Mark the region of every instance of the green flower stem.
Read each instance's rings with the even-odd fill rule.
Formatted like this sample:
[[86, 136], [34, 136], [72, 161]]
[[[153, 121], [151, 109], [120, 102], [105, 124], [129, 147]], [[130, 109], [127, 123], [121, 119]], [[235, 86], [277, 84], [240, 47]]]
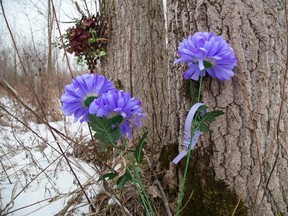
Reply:
[[[143, 204], [146, 211], [147, 212], [149, 212], [145, 198], [142, 194], [140, 189], [139, 188], [138, 184], [140, 185], [136, 179], [134, 177], [129, 167], [127, 165], [126, 169], [127, 167], [127, 170], [131, 176], [132, 180], [133, 181], [137, 191]], [[121, 152], [120, 152], [118, 148], [118, 152], [124, 162], [125, 159]]]
[[[197, 101], [199, 104], [200, 100], [201, 93], [203, 78], [203, 77], [201, 74], [200, 78], [199, 89], [198, 93], [198, 97]], [[202, 74], [202, 71], [201, 72]]]
[[[133, 167], [134, 172], [135, 170], [136, 180], [134, 177], [131, 172], [130, 170], [129, 172], [129, 168], [127, 165], [127, 169], [129, 173], [130, 172], [133, 181], [135, 185], [138, 190], [138, 194], [140, 195], [141, 199], [146, 210], [146, 212], [150, 212], [152, 216], [155, 216], [154, 211], [151, 204], [149, 200], [149, 198], [146, 192], [142, 182], [141, 178], [139, 174], [139, 164], [135, 165], [135, 163], [132, 157], [130, 152], [128, 150], [128, 156], [131, 163]], [[126, 148], [127, 146], [126, 142], [123, 138], [123, 142], [125, 146]], [[137, 182], [138, 183], [140, 187], [140, 191], [138, 188]], [[146, 204], [148, 205], [149, 209], [149, 210], [147, 209]], [[144, 199], [142, 199], [142, 196], [144, 195]], [[143, 195], [142, 194], [143, 192]]]
[[180, 212], [180, 208], [181, 206], [184, 193], [184, 188], [187, 175], [188, 171], [189, 164], [192, 147], [192, 142], [195, 131], [193, 129], [191, 136], [192, 138], [190, 140], [189, 147], [187, 155], [186, 163], [183, 177], [181, 184], [179, 197], [178, 199], [176, 211], [176, 216], [178, 216]]
[[189, 88], [189, 92], [191, 100], [191, 107], [192, 107], [194, 103], [195, 105], [196, 100], [194, 100], [196, 93], [195, 83], [194, 82], [196, 81], [192, 81], [190, 78]]
[[[188, 171], [189, 164], [192, 148], [192, 144], [194, 135], [197, 129], [197, 127], [195, 130], [193, 123], [193, 119], [192, 122], [192, 128], [193, 126], [191, 133], [190, 144], [189, 142], [187, 157], [184, 171], [183, 178], [181, 183], [179, 197], [177, 202], [176, 215], [177, 216], [178, 216], [180, 212], [180, 208], [181, 206], [184, 193], [184, 188], [187, 175]], [[201, 91], [202, 87], [203, 77], [201, 73], [200, 80], [198, 94], [197, 100], [198, 104], [200, 101]]]
[[139, 174], [139, 167], [134, 165], [133, 160], [130, 153], [128, 153], [129, 157], [129, 159], [133, 165], [133, 168], [135, 172], [137, 180], [138, 180], [137, 182], [139, 185], [141, 190], [140, 191], [139, 196], [142, 192], [143, 193], [145, 200], [144, 198], [144, 202], [148, 205], [149, 209], [150, 210], [146, 209], [146, 212], [150, 212], [149, 215], [150, 215], [151, 212], [151, 215], [154, 216], [154, 214], [155, 216], [154, 211], [150, 202], [144, 186], [142, 182], [141, 178]]

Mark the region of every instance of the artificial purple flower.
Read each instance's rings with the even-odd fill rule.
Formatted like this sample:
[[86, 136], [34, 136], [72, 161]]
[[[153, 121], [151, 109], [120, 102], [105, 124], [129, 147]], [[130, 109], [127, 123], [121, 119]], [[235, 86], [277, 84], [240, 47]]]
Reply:
[[80, 122], [89, 122], [89, 106], [95, 98], [98, 98], [102, 94], [110, 90], [115, 88], [113, 82], [107, 80], [107, 78], [102, 75], [95, 74], [84, 74], [80, 76], [78, 76], [71, 81], [73, 82], [65, 87], [65, 93], [61, 97], [61, 101], [63, 104], [62, 108], [65, 115], [67, 116], [74, 115], [75, 123], [81, 116]]
[[89, 108], [89, 113], [94, 114], [99, 117], [103, 117], [104, 116], [108, 119], [118, 115], [121, 115], [123, 119], [119, 126], [120, 130], [124, 137], [128, 134], [131, 139], [132, 133], [131, 126], [135, 128], [141, 125], [141, 119], [144, 115], [141, 107], [141, 103], [137, 98], [131, 97], [130, 93], [125, 92], [121, 90], [116, 90], [111, 90], [104, 94], [103, 94], [92, 102]]
[[237, 60], [234, 53], [232, 48], [223, 38], [212, 33], [206, 32], [196, 32], [193, 36], [189, 36], [188, 39], [184, 39], [180, 44], [178, 50], [178, 54], [180, 58], [175, 61], [174, 63], [188, 62], [188, 70], [186, 70], [184, 74], [184, 78], [187, 79], [199, 80], [199, 76], [205, 76], [206, 72], [212, 77], [221, 80], [228, 80], [235, 75], [232, 69], [236, 66]]

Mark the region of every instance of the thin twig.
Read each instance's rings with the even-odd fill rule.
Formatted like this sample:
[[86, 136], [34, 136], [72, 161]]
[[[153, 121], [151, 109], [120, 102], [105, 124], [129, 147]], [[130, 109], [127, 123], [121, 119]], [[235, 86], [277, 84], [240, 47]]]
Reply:
[[[20, 103], [26, 110], [30, 112], [37, 118], [42, 122], [48, 127], [56, 133], [68, 143], [66, 144], [71, 144], [67, 141], [73, 142], [72, 143], [76, 145], [79, 144], [72, 139], [49, 124], [49, 122], [44, 119], [36, 112], [25, 103], [24, 100], [18, 93], [9, 83], [2, 79], [0, 79], [0, 87], [7, 91], [6, 92]], [[10, 115], [29, 129], [30, 129], [30, 127], [14, 115], [10, 113]], [[41, 139], [42, 139], [35, 131], [35, 134], [31, 128], [31, 130], [32, 132]], [[1, 108], [4, 110], [9, 114], [9, 111], [5, 110], [2, 106]]]
[[143, 150], [144, 154], [147, 161], [149, 167], [151, 171], [152, 171], [155, 178], [154, 185], [155, 183], [158, 187], [160, 191], [163, 201], [167, 215], [168, 216], [172, 216], [172, 213], [170, 209], [168, 200], [161, 183], [158, 179], [156, 173], [155, 173], [151, 163], [144, 149]]
[[88, 6], [86, 0], [82, 0], [84, 1], [85, 9], [89, 17], [91, 17], [90, 10], [89, 12]]
[[164, 205], [167, 215], [168, 216], [172, 216], [172, 213], [169, 206], [169, 203], [163, 188], [161, 183], [156, 177], [156, 180], [154, 180], [154, 185], [155, 183], [158, 187], [160, 191], [162, 200], [163, 200]]
[[86, 17], [85, 13], [83, 12], [76, 1], [74, 3], [78, 12], [83, 16], [81, 17]]
[[183, 211], [188, 204], [191, 199], [193, 195], [194, 191], [192, 191], [188, 199], [182, 208], [180, 209], [179, 214]]
[[[12, 168], [15, 173], [15, 174], [17, 177], [17, 178], [19, 181], [21, 183], [19, 179], [21, 178], [18, 176], [17, 170], [16, 172], [14, 165], [13, 167], [13, 164], [10, 159], [5, 152], [2, 147], [1, 145], [0, 147], [1, 149], [4, 154], [9, 162]], [[22, 187], [22, 184], [21, 185]]]
[[51, 200], [51, 198], [47, 198], [42, 200], [41, 200], [31, 204], [18, 208], [13, 210], [6, 213], [2, 213], [2, 216], [9, 215], [17, 211], [30, 207], [41, 203], [46, 201]]
[[57, 28], [60, 36], [60, 40], [64, 49], [64, 56], [65, 54], [66, 61], [68, 68], [71, 78], [75, 77], [73, 75], [72, 68], [71, 70], [69, 59], [67, 54], [66, 47], [64, 42], [63, 35], [62, 35], [58, 19], [56, 15], [56, 12], [53, 0], [50, 0], [53, 12], [54, 17], [56, 22]]
[[49, 123], [45, 115], [44, 114], [44, 119], [43, 119], [35, 112], [28, 106], [22, 101], [20, 95], [4, 80], [0, 80], [0, 86], [5, 89], [26, 108], [30, 111], [36, 116], [39, 116], [42, 121], [47, 125], [60, 151], [67, 163], [79, 186], [82, 189], [85, 196], [87, 200], [91, 205], [92, 207], [92, 204], [87, 194], [84, 190], [78, 177], [74, 171], [71, 165], [69, 160], [66, 156], [54, 132], [56, 131], [60, 132], [59, 131], [52, 127]]
[[[15, 49], [17, 55], [21, 66], [26, 77], [28, 77], [29, 83], [31, 84], [32, 88], [32, 92], [36, 99], [39, 106], [40, 110], [43, 114], [43, 118], [40, 118], [45, 121], [43, 121], [48, 127], [62, 155], [65, 159], [80, 188], [82, 189], [85, 196], [87, 200], [91, 205], [92, 206], [91, 202], [87, 194], [83, 188], [80, 181], [78, 177], [74, 171], [70, 163], [58, 141], [58, 140], [54, 132], [53, 127], [49, 124], [46, 116], [42, 106], [41, 105], [40, 101], [35, 91], [35, 89], [33, 83], [29, 77], [25, 67], [22, 60], [18, 49], [12, 32], [9, 25], [5, 12], [3, 7], [2, 0], [0, 2], [2, 13], [9, 32]], [[60, 29], [59, 24], [55, 11], [53, 0], [51, 0], [52, 7], [58, 29], [60, 33], [62, 44], [63, 42], [63, 37], [62, 37]], [[10, 90], [14, 88], [7, 87], [18, 100], [18, 101], [22, 101], [17, 96], [14, 91]], [[69, 65], [68, 61], [67, 62], [72, 78], [74, 76], [73, 75]], [[8, 86], [6, 81], [6, 85], [4, 85], [4, 88]], [[66, 54], [67, 61], [68, 59], [67, 55]], [[36, 116], [40, 116], [37, 113]], [[3, 83], [4, 82], [0, 83], [3, 84]]]
[[[7, 172], [3, 163], [2, 162], [1, 158], [0, 157], [0, 162], [3, 169], [5, 173], [10, 184], [12, 184], [12, 181], [11, 181]], [[1, 145], [0, 147], [2, 148]]]
[[5, 211], [8, 207], [10, 204], [11, 203], [27, 188], [33, 181], [37, 179], [39, 175], [40, 175], [44, 172], [56, 161], [61, 157], [61, 155], [59, 156], [51, 163], [42, 170], [29, 181], [22, 189], [22, 190], [19, 191], [16, 196], [14, 196], [12, 201], [9, 202], [6, 206], [3, 211]]

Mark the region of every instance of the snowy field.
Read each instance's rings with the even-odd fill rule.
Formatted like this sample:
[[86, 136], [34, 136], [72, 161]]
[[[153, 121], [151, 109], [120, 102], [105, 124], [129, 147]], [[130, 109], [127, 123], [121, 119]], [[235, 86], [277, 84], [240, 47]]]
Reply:
[[[89, 211], [88, 201], [86, 195], [91, 199], [96, 195], [99, 189], [95, 181], [97, 178], [97, 173], [93, 166], [73, 156], [71, 144], [73, 141], [80, 144], [90, 139], [87, 125], [74, 124], [72, 119], [66, 119], [66, 121], [53, 122], [49, 123], [53, 128], [52, 132], [46, 124], [37, 124], [29, 119], [26, 115], [26, 121], [23, 120], [27, 112], [16, 103], [6, 97], [0, 98], [0, 163], [0, 216], [2, 210], [2, 215], [16, 216], [63, 215], [81, 215], [86, 215]], [[4, 111], [3, 107], [14, 115], [20, 119], [18, 121]], [[61, 152], [60, 147], [69, 161], [69, 164]], [[78, 183], [80, 182], [85, 191], [86, 196]], [[70, 164], [75, 174], [71, 171]]]

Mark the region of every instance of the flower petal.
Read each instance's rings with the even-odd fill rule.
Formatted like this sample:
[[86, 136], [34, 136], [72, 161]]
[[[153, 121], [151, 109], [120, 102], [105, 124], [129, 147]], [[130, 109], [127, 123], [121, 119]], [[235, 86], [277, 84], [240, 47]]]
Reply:
[[[144, 117], [140, 101], [133, 97], [128, 93], [121, 90], [117, 91], [118, 90], [110, 90], [103, 94], [99, 98], [95, 99], [91, 105], [90, 104], [89, 112], [94, 113], [99, 117], [104, 117], [110, 118], [118, 114], [124, 118], [120, 124], [120, 130], [124, 137], [126, 137], [128, 133], [129, 137], [133, 136], [132, 135], [132, 131], [131, 127], [137, 127], [140, 123], [140, 117]], [[130, 122], [137, 118], [137, 123], [132, 126]]]
[[199, 68], [201, 71], [205, 69], [205, 67], [202, 59], [199, 59], [198, 65], [199, 63]]
[[[189, 35], [188, 39], [184, 39], [179, 45], [178, 50], [179, 59], [178, 59], [173, 63], [178, 63], [187, 62], [189, 68], [184, 74], [184, 79], [193, 79], [198, 80], [200, 75], [205, 76], [205, 71], [207, 71], [209, 75], [215, 78], [222, 80], [230, 79], [234, 74], [232, 70], [237, 64], [237, 59], [231, 46], [221, 37], [209, 32], [197, 32], [193, 35]], [[197, 70], [193, 68], [190, 68], [189, 64], [195, 64], [197, 61], [199, 70], [204, 72], [204, 74], [202, 74]], [[205, 68], [204, 61], [211, 62], [212, 65], [210, 65]]]
[[[74, 115], [74, 120], [77, 121], [80, 119], [80, 122], [86, 121], [85, 122], [89, 121], [88, 116], [89, 118], [89, 107], [84, 106], [83, 102], [87, 97], [91, 96], [99, 96], [99, 94], [107, 92], [109, 90], [115, 89], [112, 82], [107, 80], [107, 78], [102, 75], [94, 74], [84, 74], [73, 79], [71, 84], [68, 84], [65, 88], [65, 92], [60, 99], [63, 105], [62, 108], [63, 111], [66, 116]], [[94, 112], [99, 111], [93, 106], [94, 107], [90, 109]]]

